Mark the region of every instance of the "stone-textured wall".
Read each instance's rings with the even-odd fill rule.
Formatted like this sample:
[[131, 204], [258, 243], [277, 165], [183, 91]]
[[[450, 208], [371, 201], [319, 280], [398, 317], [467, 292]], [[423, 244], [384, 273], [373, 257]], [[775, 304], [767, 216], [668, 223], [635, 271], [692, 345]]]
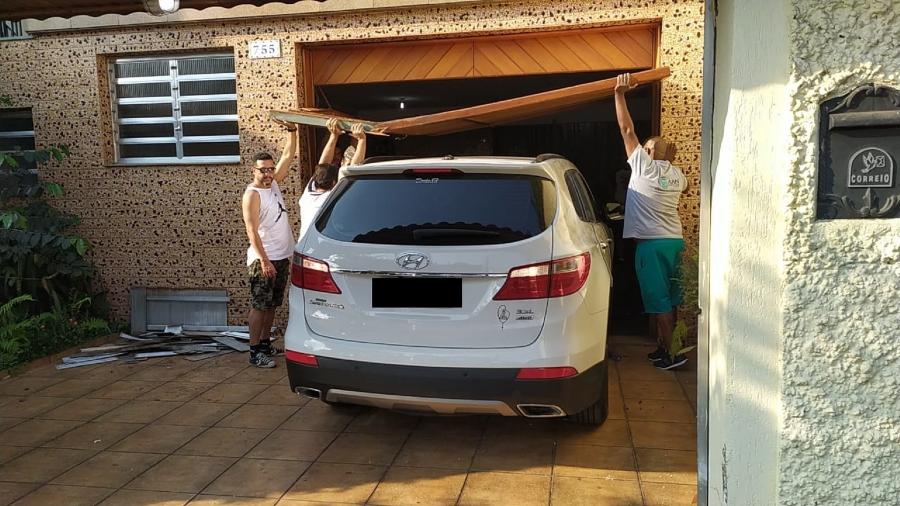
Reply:
[[[661, 132], [679, 142], [677, 163], [684, 168], [692, 186], [681, 207], [688, 242], [695, 245], [698, 233], [700, 124], [703, 40], [702, 0], [574, 0], [567, 2], [531, 1], [406, 8], [333, 14], [184, 24], [121, 27], [100, 30], [42, 33], [30, 40], [0, 43], [0, 93], [12, 96], [15, 106], [32, 106], [38, 145], [66, 143], [74, 155], [62, 163], [43, 168], [44, 177], [64, 185], [68, 194], [58, 202], [61, 207], [84, 218], [79, 231], [95, 245], [92, 254], [118, 318], [128, 318], [128, 288], [136, 286], [171, 288], [226, 288], [233, 301], [229, 308], [230, 324], [243, 324], [249, 303], [244, 259], [247, 242], [240, 215], [240, 195], [250, 177], [248, 160], [258, 151], [280, 152], [281, 131], [267, 120], [267, 110], [291, 107], [302, 101], [296, 91], [304, 76], [296, 63], [296, 44], [325, 41], [360, 40], [555, 29], [662, 20], [660, 64], [672, 67], [672, 76], [663, 84]], [[207, 50], [235, 51], [242, 165], [115, 167], [103, 163], [112, 146], [108, 125], [105, 64], [107, 57]], [[283, 58], [267, 60], [247, 59], [248, 40], [280, 38]], [[294, 202], [299, 197], [300, 173], [295, 171], [286, 182], [286, 198]], [[296, 226], [298, 214], [295, 206], [290, 209]]]
[[900, 499], [900, 289], [900, 219], [815, 221], [818, 103], [828, 98], [844, 94], [860, 85], [873, 82], [900, 88], [900, 1], [845, 0], [830, 2], [827, 10], [816, 0], [794, 0], [792, 27], [792, 81], [789, 91], [792, 100], [791, 171], [786, 212], [787, 234], [784, 248], [787, 285], [784, 297], [783, 408], [779, 501], [784, 505], [839, 504], [897, 504]]

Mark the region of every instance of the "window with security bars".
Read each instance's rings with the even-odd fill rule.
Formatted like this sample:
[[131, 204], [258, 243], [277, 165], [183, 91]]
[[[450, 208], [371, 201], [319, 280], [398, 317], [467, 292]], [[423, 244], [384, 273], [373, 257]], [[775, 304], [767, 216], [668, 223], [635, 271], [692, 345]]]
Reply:
[[33, 157], [27, 155], [35, 152], [34, 127], [31, 108], [20, 108], [18, 109], [0, 109], [0, 152], [11, 155], [18, 163], [20, 168], [36, 172], [36, 164]]
[[115, 60], [111, 66], [113, 115], [116, 137], [116, 160], [122, 164], [150, 164], [235, 163], [240, 161], [234, 56], [214, 54], [177, 57], [138, 58], [123, 58]]

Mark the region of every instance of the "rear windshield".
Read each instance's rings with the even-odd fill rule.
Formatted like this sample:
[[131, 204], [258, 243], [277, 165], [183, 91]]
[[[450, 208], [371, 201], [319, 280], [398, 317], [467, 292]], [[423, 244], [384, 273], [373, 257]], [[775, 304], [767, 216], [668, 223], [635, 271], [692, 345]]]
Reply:
[[400, 175], [351, 177], [343, 180], [317, 220], [316, 228], [327, 237], [345, 242], [409, 245], [474, 245], [510, 243], [538, 235], [548, 227], [555, 215], [556, 199], [554, 185], [550, 180], [534, 176], [481, 174], [462, 174], [438, 177], [418, 177]]

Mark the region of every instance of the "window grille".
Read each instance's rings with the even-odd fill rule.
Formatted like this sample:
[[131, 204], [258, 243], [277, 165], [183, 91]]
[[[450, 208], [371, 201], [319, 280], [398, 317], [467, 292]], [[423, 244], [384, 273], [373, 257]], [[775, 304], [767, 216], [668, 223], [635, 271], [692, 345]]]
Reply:
[[35, 152], [35, 142], [32, 112], [30, 108], [20, 108], [18, 109], [0, 109], [0, 152], [12, 154], [18, 163], [20, 168], [36, 172], [36, 164], [33, 158], [29, 161], [23, 155]]
[[110, 67], [113, 114], [116, 140], [116, 162], [127, 165], [219, 163], [236, 163], [240, 161], [239, 148], [236, 84], [233, 55], [214, 54], [181, 57], [127, 58], [116, 59]]

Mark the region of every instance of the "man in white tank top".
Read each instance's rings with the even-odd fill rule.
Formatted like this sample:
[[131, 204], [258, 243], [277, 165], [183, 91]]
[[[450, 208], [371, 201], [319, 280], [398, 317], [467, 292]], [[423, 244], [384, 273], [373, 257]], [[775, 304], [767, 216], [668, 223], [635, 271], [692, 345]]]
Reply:
[[295, 244], [283, 196], [278, 184], [285, 179], [297, 150], [297, 127], [282, 123], [286, 130], [285, 148], [277, 164], [269, 153], [259, 153], [254, 158], [254, 165], [251, 170], [252, 182], [247, 186], [242, 199], [242, 214], [250, 245], [247, 251], [247, 264], [250, 278], [251, 306], [249, 317], [250, 339], [250, 365], [266, 368], [276, 367], [271, 357], [276, 352], [271, 345], [270, 334], [276, 310], [282, 303], [290, 271], [290, 264]]
[[681, 222], [678, 212], [679, 199], [688, 182], [679, 168], [670, 163], [674, 155], [674, 146], [661, 137], [650, 137], [642, 148], [634, 131], [634, 125], [625, 100], [625, 93], [636, 86], [629, 74], [618, 75], [615, 91], [615, 103], [617, 119], [631, 170], [626, 199], [623, 237], [636, 239], [635, 266], [645, 311], [649, 315], [651, 335], [657, 338], [658, 348], [647, 356], [657, 368], [668, 370], [687, 363], [687, 358], [672, 347], [672, 335], [674, 330], [677, 306], [682, 302], [680, 279], [681, 253], [684, 247]]

